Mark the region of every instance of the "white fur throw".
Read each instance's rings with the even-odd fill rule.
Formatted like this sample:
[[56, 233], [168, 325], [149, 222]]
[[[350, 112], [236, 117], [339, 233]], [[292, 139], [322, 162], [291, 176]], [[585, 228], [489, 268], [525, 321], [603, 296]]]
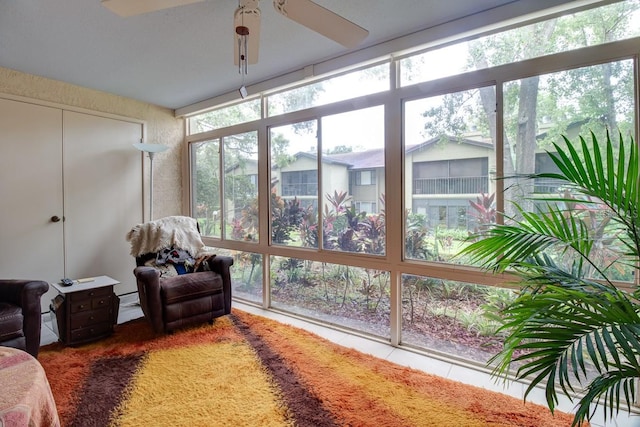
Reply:
[[157, 252], [164, 248], [168, 248], [172, 246], [185, 250], [195, 257], [199, 255], [201, 249], [205, 247], [197, 228], [197, 223], [194, 218], [183, 216], [171, 216], [137, 225], [130, 230], [126, 236], [126, 240], [131, 243], [131, 255], [135, 257], [152, 252]]

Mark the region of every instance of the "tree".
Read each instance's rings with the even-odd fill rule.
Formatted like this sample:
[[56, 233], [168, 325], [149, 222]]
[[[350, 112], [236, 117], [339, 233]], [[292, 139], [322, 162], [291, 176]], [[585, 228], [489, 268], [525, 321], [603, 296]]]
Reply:
[[196, 116], [190, 119], [190, 123], [193, 133], [205, 132], [226, 127], [260, 118], [261, 112], [261, 104], [259, 99], [248, 100], [234, 105], [221, 108], [205, 113]]
[[325, 154], [329, 155], [334, 154], [340, 154], [353, 152], [353, 147], [348, 145], [338, 145], [330, 149], [325, 151]]
[[282, 168], [286, 166], [295, 160], [293, 155], [289, 154], [288, 150], [290, 145], [290, 141], [281, 133], [276, 133], [274, 136], [273, 134], [270, 141], [271, 153], [271, 161], [273, 166], [278, 168]]
[[225, 210], [233, 209], [233, 214], [225, 217], [229, 221], [231, 217], [239, 218], [243, 211], [247, 210], [252, 211], [251, 206], [257, 197], [257, 163], [258, 149], [257, 132], [253, 131], [244, 133], [227, 136], [222, 138], [223, 156], [224, 167], [222, 172], [224, 173], [224, 196], [227, 203], [225, 206]]
[[220, 191], [219, 143], [219, 140], [215, 140], [197, 143], [193, 145], [196, 159], [195, 170], [194, 191], [195, 209], [194, 216], [201, 220], [201, 232], [205, 235], [217, 235], [220, 230], [215, 230], [219, 225], [219, 217], [221, 208], [219, 195]]
[[[535, 154], [537, 149], [548, 145], [575, 124], [581, 124], [577, 132], [592, 130], [602, 136], [606, 128], [615, 133], [633, 130], [632, 65], [631, 60], [575, 69], [552, 74], [531, 77], [505, 83], [503, 89], [504, 133], [504, 175], [513, 177], [517, 174], [532, 174], [535, 170]], [[469, 56], [467, 62], [469, 70], [480, 69], [592, 44], [605, 43], [637, 29], [628, 26], [633, 12], [637, 8], [632, 2], [621, 2], [581, 13], [550, 20], [472, 41], [468, 45]], [[474, 126], [483, 129], [494, 143], [497, 139], [496, 118], [496, 90], [492, 85], [475, 90], [444, 95], [441, 104], [424, 112], [426, 133], [433, 136], [464, 136]], [[518, 200], [526, 210], [533, 209], [533, 204], [527, 197], [528, 189], [508, 182], [504, 196], [505, 200]], [[546, 129], [541, 129], [541, 123], [546, 121]], [[518, 213], [512, 210], [505, 213], [513, 215]]]

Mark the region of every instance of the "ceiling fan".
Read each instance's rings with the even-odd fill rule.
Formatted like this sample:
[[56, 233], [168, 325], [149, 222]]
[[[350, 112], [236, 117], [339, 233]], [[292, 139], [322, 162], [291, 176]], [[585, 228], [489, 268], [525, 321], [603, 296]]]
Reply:
[[[273, 5], [277, 12], [294, 21], [348, 48], [353, 48], [359, 45], [368, 35], [368, 31], [343, 17], [309, 0], [273, 0]], [[261, 13], [258, 5], [260, 0], [239, 0], [239, 5], [234, 14], [235, 41], [236, 45], [234, 48], [236, 65], [257, 63], [258, 57], [260, 22]], [[132, 16], [203, 1], [205, 0], [102, 0], [102, 4], [114, 13], [124, 17]]]

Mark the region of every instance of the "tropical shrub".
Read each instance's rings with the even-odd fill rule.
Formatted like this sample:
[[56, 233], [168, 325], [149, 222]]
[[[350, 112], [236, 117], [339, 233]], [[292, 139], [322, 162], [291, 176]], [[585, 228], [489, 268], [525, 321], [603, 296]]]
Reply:
[[[503, 324], [500, 331], [506, 333], [503, 349], [491, 359], [494, 375], [502, 376], [516, 366], [515, 377], [530, 380], [525, 397], [539, 384], [545, 384], [547, 405], [553, 411], [558, 403], [558, 390], [572, 398], [579, 397], [573, 425], [580, 425], [592, 416], [597, 402], [601, 397], [606, 419], [619, 411], [621, 401], [629, 411], [636, 398], [636, 382], [640, 376], [640, 291], [635, 284], [620, 285], [614, 281], [622, 267], [636, 271], [640, 258], [640, 198], [637, 147], [633, 139], [624, 142], [622, 134], [616, 142], [607, 135], [603, 145], [592, 132], [590, 143], [582, 137], [574, 143], [564, 137], [564, 144], [555, 143], [548, 153], [560, 172], [532, 174], [526, 179], [547, 178], [562, 181], [563, 194], [536, 196], [537, 205], [544, 208], [531, 212], [515, 204], [516, 216], [505, 218], [504, 224], [481, 230], [461, 252], [488, 270], [511, 273], [521, 287], [515, 299], [502, 310]], [[606, 245], [606, 254], [601, 253]]]

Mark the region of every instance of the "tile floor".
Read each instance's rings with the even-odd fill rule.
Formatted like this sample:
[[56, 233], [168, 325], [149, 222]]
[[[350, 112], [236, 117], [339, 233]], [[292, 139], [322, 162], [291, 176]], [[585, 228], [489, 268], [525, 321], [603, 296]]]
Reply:
[[[395, 363], [468, 384], [522, 398], [526, 387], [520, 382], [511, 382], [506, 386], [501, 382], [497, 382], [489, 374], [474, 367], [427, 356], [416, 352], [401, 348], [397, 348], [383, 342], [355, 335], [309, 322], [302, 319], [270, 311], [234, 300], [233, 310], [241, 310], [305, 329], [341, 345], [355, 349]], [[622, 412], [614, 419], [604, 423], [601, 409], [599, 410], [590, 424], [594, 427], [640, 427], [640, 413], [630, 417], [626, 412]], [[117, 323], [122, 323], [142, 316], [141, 308], [136, 303], [136, 295], [123, 295], [121, 299], [121, 304]], [[49, 313], [44, 313], [43, 322], [41, 345], [57, 342], [57, 337], [53, 330]], [[544, 389], [536, 389], [528, 396], [527, 400], [533, 402], [545, 405]], [[566, 397], [560, 396], [559, 410], [571, 412], [574, 405]]]

